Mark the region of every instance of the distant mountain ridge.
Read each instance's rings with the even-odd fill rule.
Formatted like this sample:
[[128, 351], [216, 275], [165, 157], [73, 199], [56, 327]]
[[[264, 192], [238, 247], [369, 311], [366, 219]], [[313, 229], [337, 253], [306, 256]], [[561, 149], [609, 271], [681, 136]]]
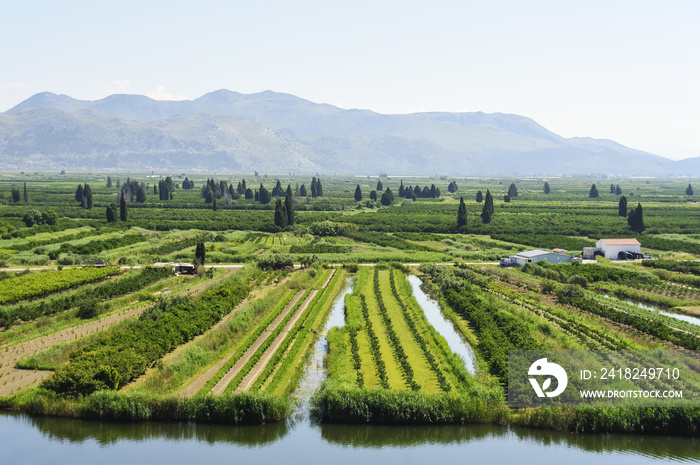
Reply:
[[84, 101], [48, 92], [39, 93], [0, 115], [0, 168], [55, 169], [179, 169], [314, 173], [405, 174], [491, 175], [504, 174], [559, 174], [700, 175], [700, 158], [677, 162], [623, 146], [613, 141], [587, 138], [563, 138], [526, 117], [500, 113], [449, 113], [437, 112], [390, 115], [355, 109], [346, 110], [327, 104], [319, 104], [288, 94], [267, 91], [255, 94], [245, 94], [219, 89], [193, 100], [177, 101], [157, 101], [145, 96], [116, 94], [96, 101]]

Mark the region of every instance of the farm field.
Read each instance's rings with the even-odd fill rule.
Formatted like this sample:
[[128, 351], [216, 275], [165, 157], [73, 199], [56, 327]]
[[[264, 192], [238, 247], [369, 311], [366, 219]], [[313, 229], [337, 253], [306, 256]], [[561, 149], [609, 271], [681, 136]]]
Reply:
[[[241, 176], [173, 176], [172, 200], [153, 193], [160, 175], [110, 173], [112, 187], [106, 187], [106, 174], [63, 175], [3, 173], [0, 180], [0, 266], [0, 393], [0, 406], [39, 414], [138, 420], [153, 419], [263, 424], [288, 417], [296, 406], [299, 387], [316, 344], [327, 337], [326, 379], [310, 400], [315, 415], [323, 421], [393, 424], [490, 423], [543, 427], [575, 432], [661, 432], [692, 436], [699, 429], [699, 408], [643, 410], [511, 409], [506, 405], [508, 350], [613, 350], [700, 349], [700, 234], [700, 207], [692, 196], [684, 195], [687, 180], [616, 179], [631, 207], [638, 201], [644, 206], [645, 232], [633, 232], [618, 211], [618, 194], [608, 194], [604, 179], [547, 179], [552, 192], [542, 193], [543, 179], [457, 179], [458, 191], [448, 192], [448, 178], [411, 179], [412, 188], [438, 186], [440, 196], [409, 199], [397, 195], [409, 179], [323, 177], [323, 195], [300, 195], [312, 185], [307, 177], [246, 177], [253, 190], [274, 190], [278, 178], [283, 189], [274, 196], [282, 199], [289, 184], [292, 225], [276, 226], [275, 201], [264, 203], [237, 193]], [[502, 257], [533, 248], [564, 248], [574, 257], [603, 237], [637, 237], [649, 259], [626, 262], [598, 258], [595, 262], [552, 265], [540, 262], [520, 268], [502, 268], [492, 264]], [[428, 320], [412, 293], [407, 274], [419, 275], [425, 289], [439, 301], [442, 313], [477, 356], [472, 374]], [[142, 188], [146, 199], [129, 198], [126, 219], [108, 222], [106, 212], [128, 190]], [[344, 323], [321, 336], [332, 308], [349, 279], [353, 288], [344, 300]], [[483, 223], [477, 191], [493, 193], [495, 208], [491, 222]], [[388, 206], [369, 198], [379, 181], [397, 194]], [[90, 184], [91, 208], [77, 201], [76, 186]], [[9, 190], [27, 182], [27, 201], [10, 201]], [[174, 275], [172, 263], [195, 263], [195, 275]], [[460, 197], [466, 202], [467, 225], [456, 226]], [[511, 181], [518, 185], [518, 196], [502, 202]], [[588, 189], [597, 181], [600, 197], [588, 198]], [[184, 178], [194, 181], [194, 189], [182, 189]], [[364, 200], [352, 198], [359, 183]]]

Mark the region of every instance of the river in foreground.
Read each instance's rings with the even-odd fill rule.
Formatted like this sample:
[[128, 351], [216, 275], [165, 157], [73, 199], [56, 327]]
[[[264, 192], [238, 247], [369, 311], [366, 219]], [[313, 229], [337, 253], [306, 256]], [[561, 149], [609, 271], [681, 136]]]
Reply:
[[305, 416], [283, 423], [250, 427], [180, 423], [115, 423], [32, 416], [2, 412], [0, 416], [0, 461], [4, 464], [146, 464], [160, 463], [175, 464], [228, 463], [257, 464], [291, 463], [316, 464], [353, 464], [394, 463], [411, 464], [444, 463], [591, 464], [640, 464], [678, 462], [684, 463], [700, 462], [700, 440], [691, 438], [615, 435], [574, 435], [556, 432], [485, 425], [425, 427], [394, 427], [314, 424]]

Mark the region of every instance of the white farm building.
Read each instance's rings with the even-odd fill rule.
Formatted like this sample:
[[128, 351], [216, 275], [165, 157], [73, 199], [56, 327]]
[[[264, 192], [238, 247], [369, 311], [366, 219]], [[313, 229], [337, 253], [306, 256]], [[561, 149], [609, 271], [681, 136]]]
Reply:
[[634, 239], [601, 239], [596, 242], [596, 249], [600, 250], [605, 258], [612, 259], [617, 259], [620, 252], [629, 252], [641, 254], [641, 245], [639, 241], [633, 238]]
[[520, 266], [523, 266], [528, 263], [535, 263], [539, 261], [546, 261], [550, 263], [566, 263], [572, 261], [571, 257], [565, 254], [565, 251], [559, 249], [555, 252], [549, 252], [541, 250], [533, 250], [521, 252], [513, 256], [510, 256], [510, 260], [516, 263]]

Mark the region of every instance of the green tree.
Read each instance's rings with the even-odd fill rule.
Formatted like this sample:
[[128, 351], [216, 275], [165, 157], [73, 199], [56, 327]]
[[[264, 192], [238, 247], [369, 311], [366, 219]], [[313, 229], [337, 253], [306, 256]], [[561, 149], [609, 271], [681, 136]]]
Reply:
[[13, 186], [11, 193], [11, 197], [12, 201], [16, 203], [20, 202], [21, 198], [21, 194], [19, 189], [17, 187]]
[[485, 203], [482, 209], [481, 217], [483, 225], [484, 224], [486, 224], [490, 223], [491, 219], [491, 213], [489, 207], [488, 209]]
[[401, 181], [398, 193], [399, 197], [405, 197], [405, 188], [403, 184], [403, 180], [401, 180]]
[[479, 203], [483, 202], [484, 198], [482, 193], [483, 192], [479, 190], [476, 194], [476, 202]]
[[643, 219], [643, 212], [642, 207], [640, 203], [638, 203], [637, 207], [630, 210], [627, 221], [629, 226], [633, 231], [641, 233], [645, 230], [645, 227]]
[[372, 190], [369, 196], [371, 200], [376, 201], [377, 199], [377, 192], [376, 190]]
[[466, 206], [464, 202], [463, 197], [460, 197], [460, 202], [458, 210], [457, 219], [457, 225], [458, 229], [459, 229], [466, 226], [467, 224], [467, 213]]
[[595, 184], [593, 184], [589, 192], [589, 198], [597, 198], [599, 195], [598, 191]]
[[205, 244], [203, 242], [199, 242], [196, 246], [195, 253], [195, 261], [194, 263], [197, 267], [202, 266], [205, 264], [206, 254]]
[[508, 194], [507, 194], [510, 198], [514, 198], [517, 197], [518, 193], [517, 188], [514, 183], [511, 183], [510, 187], [509, 185]]
[[114, 202], [113, 202], [108, 206], [106, 208], [106, 219], [108, 223], [113, 223], [117, 221], [117, 208]]
[[23, 192], [23, 199], [25, 203], [28, 203], [28, 195], [26, 182], [24, 183]]
[[145, 189], [143, 185], [139, 185], [137, 192], [136, 199], [137, 203], [142, 203], [146, 202], [146, 194]]
[[687, 188], [686, 189], [686, 195], [689, 196], [693, 196], [694, 194], [693, 189], [690, 183], [689, 183]]
[[286, 211], [287, 217], [287, 226], [293, 226], [295, 222], [295, 217], [292, 196], [292, 192], [291, 187], [289, 185], [285, 196], [284, 207]]
[[550, 187], [548, 183], [548, 182], [545, 181], [543, 190], [545, 195], [550, 193]]
[[270, 193], [262, 184], [260, 184], [259, 197], [259, 202], [264, 205], [268, 204], [271, 200], [272, 197]]
[[42, 213], [42, 215], [43, 223], [49, 225], [53, 225], [57, 224], [58, 216], [55, 210], [51, 209], [47, 211]]
[[120, 198], [120, 208], [119, 206], [120, 212], [120, 220], [123, 221], [127, 221], [127, 216], [128, 218], [127, 211], [127, 207], [124, 192], [122, 192]]
[[84, 197], [83, 186], [79, 184], [75, 194], [75, 200], [82, 205]]
[[212, 206], [212, 210], [215, 211], [217, 210], [217, 204], [216, 199], [213, 199]]
[[620, 195], [622, 194], [622, 191], [619, 185], [617, 185], [615, 189], [615, 194], [619, 196]]
[[281, 199], [278, 198], [276, 201], [274, 216], [274, 225], [280, 228], [286, 228], [288, 219], [287, 217], [287, 213]]
[[31, 209], [24, 215], [22, 220], [28, 228], [32, 226], [42, 224], [43, 220], [41, 213], [35, 209]]
[[85, 184], [84, 188], [83, 189], [83, 207], [87, 209], [91, 209], [93, 205], [93, 195], [91, 187], [89, 184]]
[[511, 198], [507, 193], [505, 196], [504, 194], [504, 199], [503, 199], [505, 203], [507, 203], [511, 202]]
[[254, 194], [252, 190], [249, 188], [247, 188], [244, 193], [245, 195], [245, 199], [247, 199], [249, 200], [254, 198]]
[[627, 200], [625, 196], [621, 196], [619, 200], [618, 209], [618, 215], [622, 217], [626, 217], [627, 215]]
[[106, 186], [108, 188], [112, 188], [112, 181], [111, 176], [109, 176], [107, 177]]
[[354, 195], [354, 199], [358, 202], [362, 200], [362, 194], [360, 186], [359, 187], [359, 183], [356, 187]]
[[304, 184], [302, 184], [300, 188], [299, 193], [300, 197], [307, 197], [307, 190]]
[[494, 213], [494, 207], [493, 198], [491, 194], [490, 195], [490, 190], [487, 189], [487, 192], [485, 198], [485, 205], [489, 211], [491, 217]]
[[384, 192], [381, 197], [381, 204], [385, 206], [388, 206], [392, 204], [392, 198], [390, 194], [387, 192], [390, 190], [386, 189], [388, 190]]
[[381, 181], [382, 180], [378, 180], [376, 188], [377, 191], [382, 191], [383, 189], [383, 185]]

